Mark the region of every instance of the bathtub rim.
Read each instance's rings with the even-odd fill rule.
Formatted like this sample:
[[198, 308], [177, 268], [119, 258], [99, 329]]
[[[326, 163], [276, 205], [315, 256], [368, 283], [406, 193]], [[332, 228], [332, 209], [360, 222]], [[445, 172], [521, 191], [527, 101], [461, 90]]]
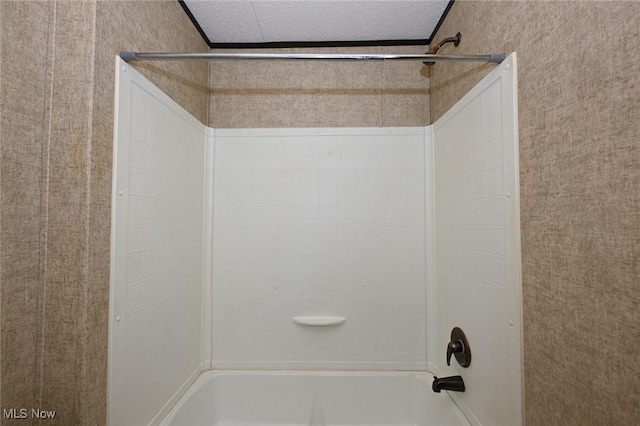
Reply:
[[[197, 392], [208, 382], [216, 377], [227, 376], [304, 376], [325, 377], [329, 376], [362, 377], [372, 376], [383, 377], [412, 377], [424, 382], [425, 386], [430, 386], [430, 381], [435, 375], [429, 371], [419, 370], [385, 371], [367, 370], [342, 371], [338, 370], [256, 370], [208, 369], [200, 372], [165, 416], [160, 419], [158, 423], [153, 423], [162, 426], [168, 426], [174, 417], [187, 399]], [[452, 409], [456, 416], [464, 426], [472, 425], [470, 419], [468, 419], [452, 397], [445, 392], [450, 400]]]

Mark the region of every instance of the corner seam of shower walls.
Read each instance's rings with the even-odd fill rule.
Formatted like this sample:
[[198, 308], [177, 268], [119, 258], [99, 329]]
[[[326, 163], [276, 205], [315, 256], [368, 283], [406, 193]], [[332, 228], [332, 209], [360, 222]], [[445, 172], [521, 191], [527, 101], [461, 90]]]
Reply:
[[435, 285], [435, 207], [434, 198], [435, 194], [434, 163], [434, 137], [433, 128], [432, 124], [425, 126], [424, 148], [425, 176], [425, 280], [426, 291], [425, 292], [425, 311], [426, 331], [425, 348], [427, 371], [437, 374], [437, 369], [434, 358], [436, 350], [435, 340], [437, 330], [435, 326], [436, 322], [435, 309], [436, 298]]
[[44, 76], [43, 117], [42, 123], [41, 166], [39, 230], [39, 243], [38, 266], [40, 277], [37, 287], [36, 296], [36, 315], [37, 327], [35, 335], [35, 363], [33, 383], [33, 398], [34, 406], [41, 405], [43, 394], [44, 355], [45, 337], [46, 294], [48, 246], [46, 242], [48, 238], [48, 204], [50, 176], [50, 137], [52, 129], [53, 85], [52, 71], [55, 63], [55, 46], [56, 6], [55, 1], [49, 1], [49, 19], [45, 42], [48, 48], [43, 72]]
[[201, 363], [201, 370], [213, 369], [213, 338], [212, 334], [213, 310], [213, 238], [213, 202], [214, 180], [215, 176], [214, 172], [215, 150], [215, 131], [212, 127], [206, 126], [205, 139], [205, 161], [204, 210], [204, 236], [203, 285], [203, 308], [202, 317], [203, 321], [202, 330]]
[[[202, 314], [204, 323], [202, 331], [203, 335], [203, 340], [201, 350], [201, 370], [213, 369], [213, 326], [213, 269], [212, 265], [213, 261], [213, 205], [215, 146], [215, 130], [213, 126], [213, 119], [211, 113], [213, 109], [212, 104], [214, 100], [212, 94], [212, 61], [207, 61], [207, 102], [206, 123], [205, 150], [206, 154], [205, 173], [206, 178], [205, 187], [205, 208], [209, 210], [204, 214], [205, 226], [205, 245], [203, 264], [203, 283], [208, 292], [208, 298], [203, 297], [205, 307]], [[212, 53], [213, 49], [209, 47], [207, 51]], [[207, 297], [207, 292], [202, 294]]]

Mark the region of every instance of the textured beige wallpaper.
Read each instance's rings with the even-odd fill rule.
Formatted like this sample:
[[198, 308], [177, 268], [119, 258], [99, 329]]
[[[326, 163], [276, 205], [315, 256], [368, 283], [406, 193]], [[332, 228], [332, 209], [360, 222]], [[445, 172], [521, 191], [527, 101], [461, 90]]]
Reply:
[[[463, 39], [459, 48], [447, 47], [441, 53], [482, 53], [518, 51], [521, 214], [524, 308], [525, 405], [527, 425], [636, 425], [640, 418], [640, 124], [640, 31], [640, 2], [491, 2], [456, 1], [435, 39], [462, 32]], [[431, 118], [435, 121], [494, 66], [459, 63], [433, 67], [431, 75]]]
[[40, 227], [46, 245], [42, 260], [45, 268], [38, 297], [41, 313], [38, 319], [38, 341], [37, 366], [35, 380], [36, 394], [34, 407], [59, 411], [55, 424], [61, 424], [79, 418], [77, 399], [83, 365], [83, 345], [80, 339], [84, 319], [83, 304], [86, 270], [88, 184], [87, 179], [90, 167], [86, 160], [91, 148], [89, 141], [90, 121], [88, 115], [91, 105], [92, 68], [77, 64], [91, 64], [93, 53], [91, 43], [95, 13], [95, 2], [57, 2], [50, 5], [54, 8], [49, 31], [49, 59], [46, 69], [48, 77], [47, 110], [43, 165], [47, 170], [41, 189], [45, 198], [40, 207]]
[[[2, 67], [0, 166], [1, 334], [0, 408], [19, 407], [57, 410], [56, 418], [46, 424], [74, 425], [78, 424], [97, 425], [106, 423], [106, 403], [110, 214], [113, 123], [114, 57], [121, 50], [159, 50], [208, 51], [207, 47], [177, 2], [55, 1], [45, 2], [23, 1], [0, 2]], [[208, 108], [208, 65], [204, 63], [156, 63], [137, 66], [142, 72], [200, 120], [206, 121]], [[11, 421], [3, 419], [2, 424], [31, 425], [32, 419]]]
[[[429, 124], [428, 69], [418, 62], [367, 62], [227, 61], [210, 62], [210, 125], [217, 128], [296, 127], [328, 127], [423, 126]], [[395, 53], [416, 54], [423, 53], [428, 49], [423, 46], [373, 47], [292, 49], [226, 50], [212, 50], [224, 53], [379, 53], [390, 54]]]
[[[38, 323], [39, 312], [38, 297], [43, 270], [40, 254], [45, 250], [40, 228], [40, 207], [42, 195], [41, 181], [46, 171], [42, 149], [46, 92], [47, 34], [50, 12], [47, 2], [32, 2], [19, 3], [0, 2], [0, 133], [0, 373], [0, 408], [34, 406]], [[30, 420], [0, 420], [3, 425], [31, 425]], [[23, 43], [14, 43], [19, 38]]]

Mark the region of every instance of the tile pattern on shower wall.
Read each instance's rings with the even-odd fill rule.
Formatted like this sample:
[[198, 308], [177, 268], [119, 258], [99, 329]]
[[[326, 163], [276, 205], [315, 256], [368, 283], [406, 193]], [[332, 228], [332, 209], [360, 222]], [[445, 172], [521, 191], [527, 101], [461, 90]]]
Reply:
[[[215, 368], [288, 368], [419, 369], [425, 367], [424, 201], [423, 128], [402, 129], [308, 129], [216, 131], [215, 143], [213, 283], [213, 355]], [[336, 327], [310, 328], [294, 324], [291, 317], [299, 315], [334, 315], [347, 317], [347, 323]]]
[[[507, 406], [508, 396], [506, 264], [505, 242], [505, 209], [501, 93], [501, 79], [497, 81], [443, 124], [438, 123], [434, 131], [435, 149], [436, 283], [437, 316], [438, 320], [436, 363], [442, 375], [462, 375], [468, 390], [485, 388], [484, 392], [465, 392], [460, 397], [482, 424], [509, 425]], [[463, 329], [472, 347], [473, 362], [469, 368], [463, 370], [453, 360], [450, 367], [446, 366], [445, 355], [452, 328], [457, 326]]]
[[115, 286], [126, 285], [126, 297], [123, 318], [126, 342], [124, 350], [125, 394], [125, 409], [122, 417], [129, 424], [148, 424], [173, 394], [200, 366], [203, 229], [204, 133], [204, 126], [191, 123], [133, 82], [132, 93], [127, 217], [122, 219], [126, 224], [126, 266], [116, 264], [115, 268], [126, 267], [126, 283], [115, 282]]

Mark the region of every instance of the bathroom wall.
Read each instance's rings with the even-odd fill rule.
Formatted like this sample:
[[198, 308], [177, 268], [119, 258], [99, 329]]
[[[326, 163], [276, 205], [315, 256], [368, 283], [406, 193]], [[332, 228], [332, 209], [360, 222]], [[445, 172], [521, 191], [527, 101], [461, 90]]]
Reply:
[[[424, 155], [425, 128], [368, 128], [262, 129], [216, 130], [213, 229], [213, 368], [298, 369], [422, 370], [426, 368], [425, 341], [425, 181]], [[328, 327], [311, 327], [294, 324], [292, 316], [346, 316], [346, 324]]]
[[[40, 206], [43, 193], [41, 181], [43, 176], [42, 148], [45, 131], [43, 117], [45, 108], [47, 49], [47, 34], [50, 12], [49, 3], [32, 1], [20, 3], [0, 2], [0, 55], [2, 59], [0, 71], [1, 86], [0, 119], [0, 293], [1, 300], [0, 313], [1, 330], [0, 337], [1, 408], [10, 407], [35, 406], [36, 338], [39, 315], [38, 295], [43, 271], [40, 261], [40, 253], [43, 246], [40, 228]], [[45, 29], [32, 34], [34, 28]], [[12, 424], [7, 419], [2, 424]], [[19, 44], [13, 40], [23, 40]]]
[[[56, 418], [48, 424], [104, 424], [106, 420], [107, 315], [108, 309], [112, 129], [114, 57], [119, 50], [183, 50], [206, 51], [207, 47], [178, 4], [172, 1], [146, 2], [66, 2], [50, 0], [41, 2], [31, 1], [0, 2], [2, 68], [0, 165], [1, 335], [0, 408], [39, 408], [57, 411]], [[207, 64], [165, 64], [141, 66], [142, 72], [202, 121], [207, 117]], [[18, 420], [3, 419], [3, 424], [32, 425], [32, 419]]]
[[[462, 44], [457, 48], [448, 45], [441, 53], [484, 53], [517, 51], [519, 66], [519, 130], [524, 326], [525, 398], [526, 423], [530, 425], [569, 424], [635, 424], [640, 416], [640, 370], [640, 296], [638, 258], [640, 211], [640, 124], [637, 119], [640, 102], [640, 85], [636, 82], [640, 71], [640, 35], [636, 27], [640, 17], [640, 4], [633, 2], [459, 2], [455, 3], [434, 40], [462, 32]], [[436, 120], [494, 66], [452, 63], [431, 68], [431, 120]]]
[[[363, 62], [239, 61], [219, 61], [210, 64], [210, 86], [211, 90], [209, 124], [215, 128], [318, 127], [422, 126], [429, 125], [428, 69], [417, 62]], [[420, 54], [427, 50], [427, 46], [388, 46], [382, 47], [324, 48], [303, 49], [213, 50], [213, 52], [305, 53], [393, 53]]]

